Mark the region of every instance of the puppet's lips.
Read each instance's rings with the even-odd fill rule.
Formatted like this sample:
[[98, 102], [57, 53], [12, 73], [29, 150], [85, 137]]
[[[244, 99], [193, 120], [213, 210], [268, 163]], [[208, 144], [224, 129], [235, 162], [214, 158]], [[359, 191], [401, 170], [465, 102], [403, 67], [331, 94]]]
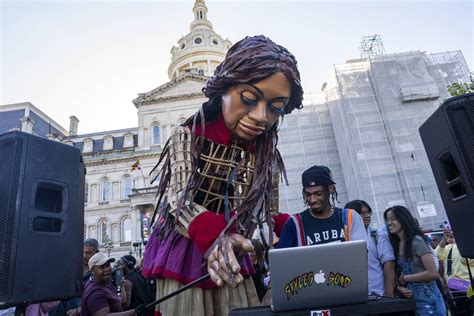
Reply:
[[242, 128], [243, 128], [251, 134], [254, 135], [258, 135], [262, 134], [265, 130], [265, 127], [257, 126], [245, 122], [241, 120], [240, 122], [239, 122]]

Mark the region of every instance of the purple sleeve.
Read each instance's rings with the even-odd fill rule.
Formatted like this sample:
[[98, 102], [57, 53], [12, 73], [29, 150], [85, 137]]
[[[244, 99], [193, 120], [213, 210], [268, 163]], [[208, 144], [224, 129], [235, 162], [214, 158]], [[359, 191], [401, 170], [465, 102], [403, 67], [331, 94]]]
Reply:
[[109, 307], [107, 296], [105, 292], [101, 290], [94, 290], [86, 299], [86, 304], [89, 311], [91, 315], [92, 315], [102, 308]]
[[278, 242], [277, 248], [283, 248], [296, 247], [298, 243], [297, 242], [297, 237], [296, 228], [294, 222], [290, 217], [286, 222], [282, 231], [280, 238]]

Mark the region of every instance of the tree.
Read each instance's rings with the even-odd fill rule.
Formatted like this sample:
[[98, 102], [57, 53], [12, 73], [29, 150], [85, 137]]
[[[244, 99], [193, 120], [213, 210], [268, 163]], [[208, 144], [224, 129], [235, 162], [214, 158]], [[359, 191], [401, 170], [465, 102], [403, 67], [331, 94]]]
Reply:
[[451, 95], [452, 96], [457, 96], [465, 94], [472, 92], [474, 92], [474, 84], [473, 75], [471, 74], [470, 82], [468, 83], [454, 83], [450, 85], [447, 86], [448, 91]]

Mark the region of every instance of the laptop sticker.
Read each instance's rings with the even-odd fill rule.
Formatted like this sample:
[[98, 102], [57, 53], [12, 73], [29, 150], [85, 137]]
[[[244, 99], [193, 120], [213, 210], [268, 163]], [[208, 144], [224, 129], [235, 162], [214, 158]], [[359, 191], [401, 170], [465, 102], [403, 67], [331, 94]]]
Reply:
[[284, 286], [284, 292], [285, 292], [287, 296], [287, 300], [290, 300], [291, 296], [296, 295], [304, 288], [309, 287], [313, 285], [315, 280], [315, 276], [314, 272], [310, 271], [297, 276], [294, 278]]
[[345, 275], [341, 273], [330, 272], [327, 284], [328, 286], [330, 285], [339, 286], [343, 288], [347, 288], [350, 284], [352, 281], [351, 277], [347, 275]]

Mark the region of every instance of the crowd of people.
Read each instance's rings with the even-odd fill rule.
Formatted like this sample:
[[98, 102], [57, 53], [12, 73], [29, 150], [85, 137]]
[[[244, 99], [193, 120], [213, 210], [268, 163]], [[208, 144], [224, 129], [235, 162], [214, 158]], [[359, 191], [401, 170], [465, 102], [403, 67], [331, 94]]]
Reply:
[[[49, 312], [49, 316], [66, 315], [70, 316], [81, 315], [92, 316], [115, 315], [134, 315], [138, 313], [142, 315], [153, 315], [153, 310], [145, 308], [146, 304], [151, 303], [154, 299], [154, 294], [156, 290], [154, 287], [154, 280], [148, 280], [144, 278], [141, 272], [141, 268], [134, 256], [130, 255], [123, 256], [116, 261], [115, 258], [111, 258], [99, 251], [99, 246], [97, 240], [91, 238], [84, 241], [83, 264], [84, 269], [83, 288], [82, 297], [62, 302], [59, 304], [58, 308]], [[71, 301], [76, 304], [71, 304]]]
[[[334, 202], [337, 198], [337, 192], [329, 168], [322, 166], [313, 166], [302, 174], [303, 198], [307, 206], [303, 212], [293, 215], [279, 214], [274, 222], [281, 221], [282, 216], [285, 223], [279, 240], [275, 244], [277, 248], [282, 248], [321, 244], [337, 241], [356, 240], [363, 240], [367, 241], [368, 257], [368, 294], [372, 296], [394, 298], [409, 298], [415, 301], [418, 315], [446, 315], [449, 309], [452, 315], [471, 315], [473, 311], [467, 296], [467, 291], [470, 284], [468, 265], [474, 271], [474, 260], [469, 260], [461, 256], [455, 242], [454, 233], [446, 228], [441, 242], [438, 238], [430, 239], [426, 237], [416, 219], [405, 206], [393, 206], [385, 210], [384, 215], [385, 224], [377, 229], [371, 228], [371, 218], [373, 211], [367, 202], [360, 200], [354, 200], [347, 203], [343, 209], [335, 207]], [[352, 212], [352, 223], [344, 222], [346, 212]], [[265, 275], [255, 284], [264, 284]], [[264, 288], [270, 293], [271, 285]], [[358, 233], [363, 226], [364, 234]]]

